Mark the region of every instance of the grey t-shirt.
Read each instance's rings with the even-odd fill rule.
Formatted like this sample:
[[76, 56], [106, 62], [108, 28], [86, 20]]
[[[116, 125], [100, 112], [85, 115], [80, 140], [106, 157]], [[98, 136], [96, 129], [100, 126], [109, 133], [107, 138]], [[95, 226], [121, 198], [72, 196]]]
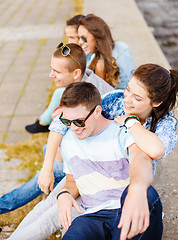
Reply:
[[101, 95], [102, 95], [115, 89], [104, 80], [95, 74], [94, 73], [92, 70], [88, 69], [86, 69], [84, 76], [82, 80], [83, 81], [91, 83], [98, 89]]

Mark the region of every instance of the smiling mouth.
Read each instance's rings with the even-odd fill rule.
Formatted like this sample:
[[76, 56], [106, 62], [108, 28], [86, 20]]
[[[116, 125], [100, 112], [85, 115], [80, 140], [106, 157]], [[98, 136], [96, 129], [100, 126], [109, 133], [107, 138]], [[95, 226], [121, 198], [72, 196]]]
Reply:
[[82, 46], [83, 51], [84, 50], [87, 49], [87, 46]]
[[83, 134], [83, 132], [85, 128], [81, 129], [83, 130], [77, 131], [79, 130], [75, 131], [76, 136], [77, 135], [80, 135], [82, 132]]
[[130, 109], [134, 107], [130, 106], [126, 103], [124, 105], [126, 109]]

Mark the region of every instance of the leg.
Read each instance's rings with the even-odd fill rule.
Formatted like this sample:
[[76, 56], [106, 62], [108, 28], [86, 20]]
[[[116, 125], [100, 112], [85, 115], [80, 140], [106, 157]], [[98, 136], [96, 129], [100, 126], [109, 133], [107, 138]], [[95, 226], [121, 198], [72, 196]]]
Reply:
[[[42, 192], [39, 187], [37, 181], [38, 181], [39, 173], [40, 172], [38, 172], [33, 179], [32, 179], [24, 184], [20, 187], [0, 197], [0, 214], [6, 213], [14, 210], [26, 204], [34, 199], [41, 194], [42, 194]], [[63, 163], [61, 162], [54, 162], [53, 173], [54, 171], [55, 182], [54, 187], [58, 184], [65, 175], [63, 172]]]
[[[162, 205], [159, 196], [156, 191], [152, 186], [150, 186], [147, 192], [147, 196], [149, 205], [150, 215], [150, 224], [146, 231], [143, 233], [136, 236], [131, 239], [133, 240], [161, 240], [162, 238], [163, 225], [162, 222]], [[113, 231], [113, 240], [119, 239], [120, 235], [120, 229], [117, 228], [120, 218], [120, 215], [117, 220]], [[128, 186], [124, 191], [121, 197], [121, 211], [127, 194], [128, 188]]]
[[[100, 211], [96, 213], [83, 215], [76, 218], [72, 223], [68, 230], [63, 237], [62, 240], [79, 240], [77, 239], [84, 240], [97, 240], [101, 239], [106, 240], [110, 240], [111, 238], [109, 231], [108, 232], [106, 227], [105, 229], [105, 225], [108, 220], [109, 216], [101, 213], [105, 211]], [[109, 214], [109, 212], [107, 209], [106, 212], [107, 210]]]
[[[58, 209], [56, 196], [59, 190], [64, 186], [65, 182], [65, 177], [56, 187], [50, 194], [47, 198], [36, 205], [33, 210], [29, 212], [29, 213], [23, 220], [15, 231], [11, 236], [9, 239], [16, 240], [32, 240], [30, 239], [36, 240], [40, 240], [45, 239], [55, 232], [56, 231], [61, 227], [58, 216]], [[73, 211], [72, 216], [74, 217], [78, 216], [78, 215], [74, 208]], [[77, 200], [80, 202], [80, 199]]]
[[38, 172], [33, 179], [32, 179], [24, 184], [20, 187], [0, 197], [0, 214], [6, 213], [14, 210], [22, 206], [31, 201], [41, 194], [42, 193], [38, 186], [37, 182], [39, 174], [39, 172]]

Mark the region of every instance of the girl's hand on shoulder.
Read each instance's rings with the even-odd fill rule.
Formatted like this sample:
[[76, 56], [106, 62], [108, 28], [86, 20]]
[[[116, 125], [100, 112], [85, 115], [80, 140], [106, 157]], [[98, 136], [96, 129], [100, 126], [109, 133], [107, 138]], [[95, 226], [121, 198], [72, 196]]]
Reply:
[[62, 113], [62, 107], [60, 106], [56, 108], [52, 114], [52, 119], [53, 119], [57, 116]]
[[124, 123], [125, 119], [129, 116], [127, 113], [126, 115], [120, 116], [118, 116], [115, 118], [114, 119], [116, 122], [122, 125], [124, 125]]

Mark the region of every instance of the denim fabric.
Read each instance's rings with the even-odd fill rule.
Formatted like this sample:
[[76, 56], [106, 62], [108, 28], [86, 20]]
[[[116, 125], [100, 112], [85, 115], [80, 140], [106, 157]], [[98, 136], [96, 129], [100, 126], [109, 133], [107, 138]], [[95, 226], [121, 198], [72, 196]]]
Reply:
[[[40, 172], [39, 172], [34, 176], [35, 177], [21, 186], [22, 187], [17, 188], [10, 192], [0, 197], [0, 214], [6, 213], [14, 210], [26, 204], [34, 199], [41, 194], [42, 194], [42, 192], [39, 187], [37, 182]], [[61, 162], [54, 162], [53, 171], [55, 179], [54, 188], [56, 187], [56, 186], [62, 179], [65, 175], [63, 172], [63, 163]]]
[[[122, 195], [121, 200], [121, 209], [102, 210], [92, 214], [88, 214], [77, 217], [72, 223], [72, 224], [62, 239], [63, 240], [94, 240], [102, 239], [109, 240], [116, 240], [120, 239], [120, 234], [121, 230], [117, 228], [119, 223], [122, 211], [123, 204], [125, 200], [127, 193], [127, 187]], [[163, 228], [162, 221], [162, 205], [159, 197], [156, 191], [153, 187], [150, 187], [147, 194], [148, 198], [150, 213], [150, 225], [147, 230], [143, 233], [136, 236], [131, 239], [133, 240], [161, 240]]]

